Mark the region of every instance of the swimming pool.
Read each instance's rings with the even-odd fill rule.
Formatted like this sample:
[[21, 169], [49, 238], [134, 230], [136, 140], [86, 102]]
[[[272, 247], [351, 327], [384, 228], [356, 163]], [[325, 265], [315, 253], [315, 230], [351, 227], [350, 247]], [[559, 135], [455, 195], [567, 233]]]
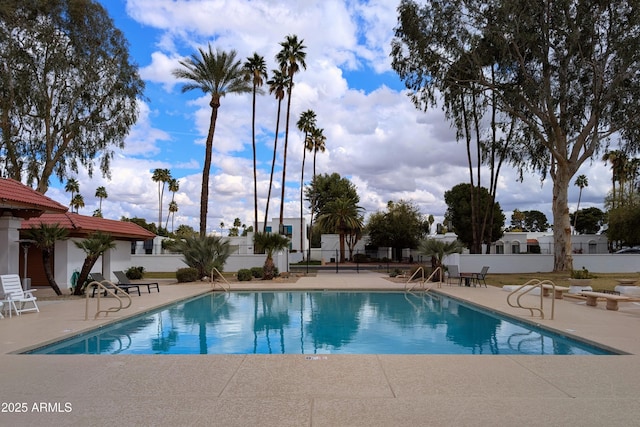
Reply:
[[613, 354], [605, 350], [478, 309], [441, 295], [384, 292], [234, 292], [225, 294], [213, 293], [194, 298], [29, 352], [29, 354], [489, 354], [564, 355]]

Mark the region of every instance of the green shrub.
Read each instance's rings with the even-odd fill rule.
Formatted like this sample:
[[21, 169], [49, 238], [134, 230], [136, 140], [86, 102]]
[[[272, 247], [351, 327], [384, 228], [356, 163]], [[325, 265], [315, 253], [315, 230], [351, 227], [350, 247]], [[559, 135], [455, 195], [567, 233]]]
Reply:
[[189, 267], [185, 268], [181, 268], [176, 271], [176, 278], [179, 283], [181, 283], [197, 281], [199, 278], [198, 270], [196, 268]]
[[258, 279], [262, 279], [264, 275], [264, 272], [263, 267], [252, 267], [251, 270], [250, 270], [253, 277]]
[[253, 275], [252, 276], [252, 271], [248, 269], [239, 269], [237, 273], [237, 277], [238, 281], [249, 281], [252, 279]]
[[144, 275], [144, 267], [140, 266], [135, 267], [131, 266], [125, 273], [127, 278], [132, 279], [130, 280], [142, 279]]

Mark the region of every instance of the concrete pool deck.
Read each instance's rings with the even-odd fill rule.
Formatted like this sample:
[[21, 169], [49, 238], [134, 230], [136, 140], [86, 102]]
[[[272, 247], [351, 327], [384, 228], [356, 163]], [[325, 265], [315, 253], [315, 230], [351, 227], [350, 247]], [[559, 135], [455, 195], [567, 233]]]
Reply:
[[[416, 425], [443, 426], [536, 426], [540, 425], [625, 426], [639, 424], [640, 412], [640, 304], [620, 303], [620, 311], [606, 311], [602, 302], [595, 308], [573, 299], [555, 300], [555, 320], [531, 318], [528, 311], [511, 308], [506, 303], [507, 292], [491, 286], [487, 288], [470, 288], [444, 285], [436, 291], [548, 327], [628, 353], [621, 356], [313, 355], [82, 356], [23, 355], [10, 353], [65, 337], [95, 326], [210, 290], [210, 284], [161, 284], [161, 292], [135, 296], [127, 315], [111, 314], [107, 320], [84, 320], [85, 300], [39, 300], [40, 312], [0, 320], [0, 425], [22, 426], [182, 425], [189, 426], [393, 426]], [[232, 284], [232, 289], [290, 289], [403, 290], [404, 284], [387, 281], [383, 273], [360, 272], [320, 273], [314, 277], [301, 277], [296, 283], [254, 282]], [[544, 298], [546, 311], [551, 298]]]

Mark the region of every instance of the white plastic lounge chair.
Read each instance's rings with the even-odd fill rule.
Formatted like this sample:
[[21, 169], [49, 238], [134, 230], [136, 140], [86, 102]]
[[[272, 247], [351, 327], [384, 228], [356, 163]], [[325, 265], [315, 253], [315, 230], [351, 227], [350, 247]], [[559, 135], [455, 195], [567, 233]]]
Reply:
[[[33, 311], [40, 312], [36, 302], [36, 298], [32, 294], [35, 290], [24, 291], [22, 287], [20, 277], [16, 274], [10, 274], [8, 275], [0, 275], [0, 281], [2, 285], [2, 289], [3, 293], [2, 300], [9, 305], [8, 309], [11, 318], [12, 312], [13, 310], [18, 316], [23, 312]], [[32, 306], [27, 306], [28, 302], [32, 304]]]

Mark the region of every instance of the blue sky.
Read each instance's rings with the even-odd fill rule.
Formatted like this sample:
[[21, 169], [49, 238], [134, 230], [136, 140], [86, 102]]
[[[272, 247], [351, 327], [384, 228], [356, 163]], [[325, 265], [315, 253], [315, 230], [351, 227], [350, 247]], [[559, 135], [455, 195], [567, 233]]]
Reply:
[[[432, 215], [441, 223], [446, 207], [443, 193], [461, 182], [469, 182], [465, 151], [439, 109], [418, 112], [411, 103], [400, 80], [391, 69], [389, 54], [398, 0], [190, 0], [100, 0], [130, 43], [130, 52], [146, 84], [145, 99], [139, 101], [140, 117], [127, 139], [125, 149], [117, 152], [112, 165], [112, 180], [96, 175], [90, 179], [84, 170], [78, 176], [86, 205], [80, 212], [89, 215], [98, 207], [94, 189], [103, 185], [110, 196], [102, 203], [105, 218], [135, 217], [158, 221], [158, 187], [151, 179], [154, 168], [168, 168], [179, 182], [177, 223], [198, 227], [200, 189], [205, 140], [210, 116], [209, 98], [196, 90], [181, 94], [181, 83], [174, 78], [171, 71], [180, 66], [178, 62], [210, 43], [215, 49], [236, 50], [241, 61], [256, 52], [265, 57], [269, 70], [275, 68], [274, 57], [286, 35], [295, 34], [307, 45], [307, 68], [295, 76], [287, 167], [285, 217], [299, 217], [302, 135], [294, 126], [301, 112], [310, 109], [316, 113], [318, 127], [324, 128], [327, 151], [317, 156], [317, 173], [338, 173], [353, 180], [367, 214], [386, 208], [387, 200], [410, 200], [426, 215]], [[220, 232], [220, 222], [230, 225], [236, 216], [249, 226], [253, 220], [253, 188], [251, 158], [251, 95], [231, 95], [222, 99], [215, 136], [210, 186], [208, 232]], [[528, 175], [521, 184], [515, 172], [506, 166], [500, 180], [498, 198], [509, 222], [512, 209], [544, 211], [551, 223], [551, 181], [541, 184], [538, 175]], [[259, 189], [259, 220], [263, 220], [270, 171], [277, 103], [267, 93], [257, 99]], [[600, 162], [585, 165], [579, 173], [588, 174], [589, 186], [583, 191], [581, 207], [601, 206], [610, 185], [610, 171]], [[283, 138], [280, 139], [269, 217], [278, 215], [281, 175]], [[70, 197], [54, 182], [47, 195], [67, 205]], [[570, 209], [574, 211], [579, 189], [570, 186]], [[308, 160], [305, 169], [305, 183], [311, 178], [312, 166]], [[170, 197], [167, 193], [164, 200], [164, 217]]]

